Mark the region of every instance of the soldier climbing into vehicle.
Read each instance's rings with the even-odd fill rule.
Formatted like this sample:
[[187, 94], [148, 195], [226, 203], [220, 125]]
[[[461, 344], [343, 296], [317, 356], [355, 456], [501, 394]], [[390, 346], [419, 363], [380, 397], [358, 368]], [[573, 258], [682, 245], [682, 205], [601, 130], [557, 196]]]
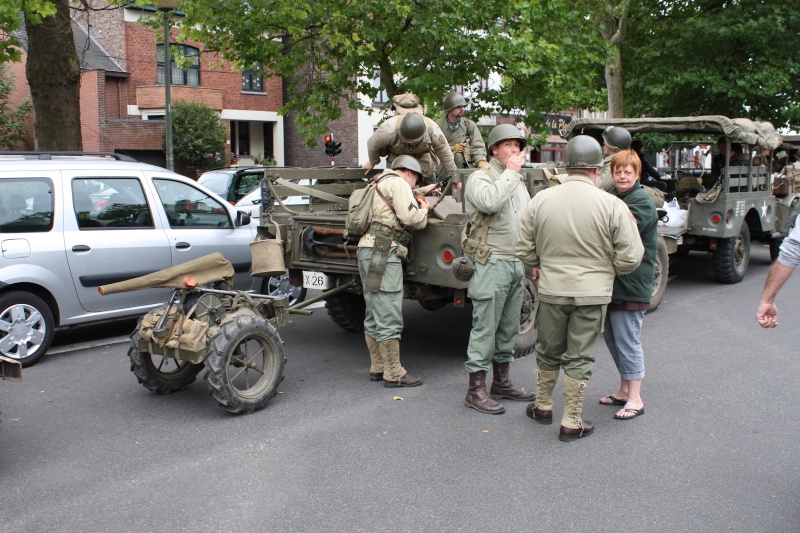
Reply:
[[418, 160], [421, 167], [423, 176], [426, 181], [431, 181], [439, 165], [443, 166], [446, 175], [452, 175], [457, 169], [454, 158], [443, 132], [434, 121], [424, 116], [420, 112], [414, 111], [393, 116], [382, 123], [368, 141], [368, 161], [362, 165], [366, 174], [379, 164], [382, 157], [387, 157], [387, 164], [391, 164], [396, 158], [402, 155], [409, 155]]

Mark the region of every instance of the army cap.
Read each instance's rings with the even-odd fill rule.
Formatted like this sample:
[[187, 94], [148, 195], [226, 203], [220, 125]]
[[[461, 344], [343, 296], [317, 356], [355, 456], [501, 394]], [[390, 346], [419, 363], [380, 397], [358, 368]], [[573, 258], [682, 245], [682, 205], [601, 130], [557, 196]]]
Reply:
[[525, 138], [518, 128], [511, 124], [501, 124], [494, 127], [491, 131], [488, 138], [487, 150], [490, 155], [492, 147], [504, 140], [511, 139], [518, 140], [520, 144], [520, 149], [523, 149], [527, 143]]
[[607, 147], [616, 152], [629, 149], [631, 144], [631, 134], [625, 129], [620, 127], [608, 126], [603, 132], [602, 136], [605, 144]]
[[420, 163], [417, 159], [409, 155], [402, 155], [393, 160], [391, 167], [392, 170], [403, 169], [411, 171], [417, 174], [417, 179], [421, 178], [423, 174]]
[[449, 92], [444, 98], [443, 103], [444, 111], [447, 112], [457, 107], [464, 107], [468, 104], [464, 97], [460, 94], [456, 92]]
[[569, 140], [565, 149], [565, 166], [568, 168], [599, 168], [603, 166], [603, 154], [601, 146], [593, 137], [586, 135], [579, 135]]
[[399, 133], [402, 140], [409, 143], [414, 144], [420, 141], [425, 134], [427, 127], [424, 118], [420, 114], [413, 112], [404, 115], [400, 121]]

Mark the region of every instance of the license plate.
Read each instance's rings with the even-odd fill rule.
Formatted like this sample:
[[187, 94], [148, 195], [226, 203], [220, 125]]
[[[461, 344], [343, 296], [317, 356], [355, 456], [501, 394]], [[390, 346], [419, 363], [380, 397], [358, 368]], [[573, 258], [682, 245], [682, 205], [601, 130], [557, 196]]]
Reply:
[[312, 271], [303, 271], [303, 288], [322, 289], [327, 289], [331, 288], [331, 279], [323, 273]]

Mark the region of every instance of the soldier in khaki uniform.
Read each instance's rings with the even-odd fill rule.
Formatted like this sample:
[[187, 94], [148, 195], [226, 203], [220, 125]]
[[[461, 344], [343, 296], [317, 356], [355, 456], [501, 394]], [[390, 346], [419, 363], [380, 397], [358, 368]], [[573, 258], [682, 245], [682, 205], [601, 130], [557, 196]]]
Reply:
[[371, 360], [370, 381], [383, 381], [385, 387], [410, 387], [422, 384], [422, 379], [407, 372], [400, 364], [399, 342], [403, 326], [402, 306], [403, 296], [403, 274], [402, 259], [406, 257], [411, 237], [411, 230], [424, 228], [427, 223], [427, 216], [430, 206], [424, 199], [419, 204], [412, 191], [422, 175], [418, 161], [410, 156], [399, 156], [394, 162], [391, 169], [374, 178], [379, 181], [373, 201], [372, 223], [370, 229], [359, 241], [357, 255], [360, 275], [363, 284], [366, 309], [364, 326], [365, 337]]
[[487, 164], [486, 147], [481, 134], [475, 122], [462, 116], [467, 102], [461, 94], [451, 91], [443, 100], [445, 115], [435, 122], [443, 132], [453, 154], [456, 166], [460, 168], [482, 168]]
[[620, 151], [630, 149], [631, 141], [631, 134], [625, 129], [621, 127], [609, 126], [603, 131], [603, 166], [596, 181], [597, 187], [609, 193], [614, 187], [614, 181], [611, 172], [610, 163], [613, 156]]
[[536, 398], [525, 412], [541, 424], [552, 424], [552, 393], [561, 368], [565, 374], [563, 386], [564, 408], [559, 437], [563, 441], [572, 441], [591, 434], [594, 425], [581, 417], [584, 396], [594, 365], [592, 349], [602, 328], [607, 305], [611, 300], [615, 275], [623, 275], [633, 272], [641, 262], [644, 251], [633, 215], [622, 200], [600, 190], [595, 184], [602, 161], [602, 153], [599, 143], [589, 136], [579, 135], [568, 142], [565, 153], [568, 176], [560, 186], [544, 190], [534, 197], [523, 212], [515, 248], [516, 256], [533, 268], [533, 277], [538, 286], [539, 304], [535, 322], [539, 335], [537, 346], [537, 383]]
[[[469, 221], [468, 231], [486, 247], [474, 254], [467, 245], [464, 252], [474, 256], [475, 271], [469, 282], [468, 292], [473, 308], [473, 319], [467, 351], [466, 369], [469, 373], [469, 387], [465, 402], [466, 406], [488, 414], [501, 414], [506, 410], [491, 395], [521, 401], [533, 401], [534, 394], [517, 387], [510, 381], [509, 364], [514, 359], [513, 351], [519, 328], [519, 319], [524, 291], [524, 265], [514, 257], [514, 245], [517, 234], [519, 218], [530, 197], [520, 172], [524, 159], [525, 139], [519, 130], [511, 124], [504, 124], [494, 127], [489, 136], [489, 150], [491, 157], [489, 164], [471, 175], [467, 181], [464, 196], [465, 211]], [[490, 393], [486, 389], [486, 373], [492, 365], [493, 379]]]
[[456, 169], [453, 155], [444, 135], [438, 125], [430, 119], [416, 112], [410, 112], [387, 119], [375, 132], [368, 141], [368, 152], [369, 160], [361, 166], [367, 173], [379, 163], [382, 156], [387, 156], [387, 163], [392, 163], [399, 155], [410, 155], [419, 161], [425, 180], [431, 180], [441, 162], [447, 175], [454, 173]]

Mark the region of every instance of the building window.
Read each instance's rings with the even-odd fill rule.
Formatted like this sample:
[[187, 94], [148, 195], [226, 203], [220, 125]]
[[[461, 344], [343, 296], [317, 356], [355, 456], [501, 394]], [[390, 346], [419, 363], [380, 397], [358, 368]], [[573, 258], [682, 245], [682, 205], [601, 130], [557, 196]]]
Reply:
[[[170, 61], [171, 63], [171, 85], [177, 85], [200, 86], [200, 74], [199, 49], [184, 45], [172, 45]], [[164, 45], [157, 45], [158, 80], [158, 84], [164, 84], [165, 77], [164, 64]], [[192, 64], [185, 70], [181, 69], [176, 63], [173, 53], [181, 54], [186, 57], [192, 58]]]
[[381, 105], [387, 103], [389, 99], [386, 91], [381, 87], [381, 83], [379, 78], [377, 78], [372, 80], [372, 87], [378, 89], [378, 93], [373, 100], [373, 104]]
[[260, 69], [249, 69], [242, 72], [242, 91], [255, 92], [264, 92], [264, 78]]

